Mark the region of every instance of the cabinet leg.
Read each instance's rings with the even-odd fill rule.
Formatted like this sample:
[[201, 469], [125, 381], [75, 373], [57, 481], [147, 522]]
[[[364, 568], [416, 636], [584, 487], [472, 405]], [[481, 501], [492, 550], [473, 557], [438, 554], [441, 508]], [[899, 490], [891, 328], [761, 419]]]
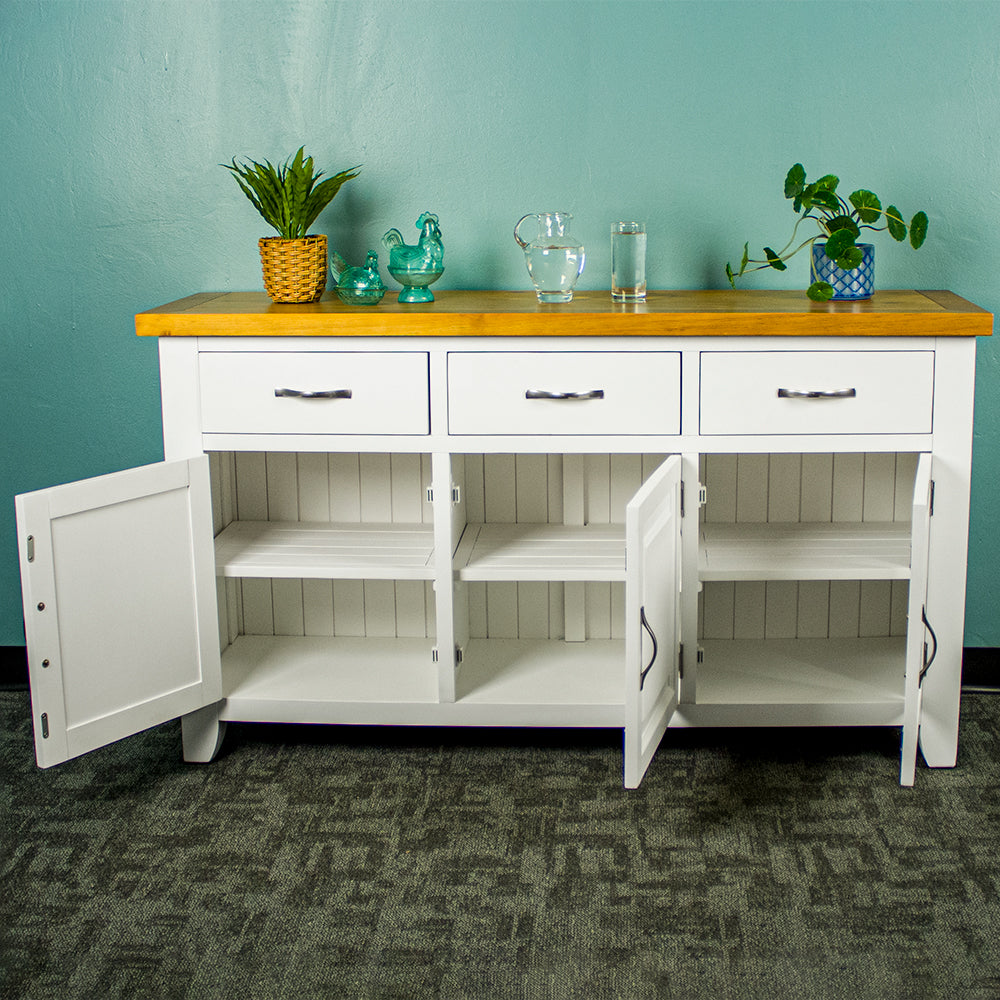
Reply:
[[185, 761], [205, 763], [212, 761], [221, 747], [227, 724], [219, 719], [218, 705], [210, 705], [182, 717], [182, 730], [183, 756]]

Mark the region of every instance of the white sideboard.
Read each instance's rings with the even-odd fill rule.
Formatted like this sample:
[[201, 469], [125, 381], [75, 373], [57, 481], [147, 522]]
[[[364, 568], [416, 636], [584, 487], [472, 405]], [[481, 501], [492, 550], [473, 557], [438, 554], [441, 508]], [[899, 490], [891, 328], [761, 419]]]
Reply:
[[165, 462], [16, 498], [37, 759], [45, 767], [168, 719], [182, 716], [185, 759], [207, 761], [217, 752], [227, 721], [404, 725], [615, 727], [624, 732], [624, 784], [636, 787], [669, 726], [829, 726], [888, 725], [902, 732], [900, 781], [913, 784], [918, 745], [929, 766], [952, 766], [957, 752], [976, 336], [991, 333], [992, 316], [947, 292], [879, 292], [871, 302], [815, 305], [799, 293], [653, 292], [645, 305], [614, 305], [607, 294], [584, 293], [565, 306], [540, 306], [529, 293], [442, 292], [433, 304], [348, 308], [332, 298], [310, 306], [275, 306], [255, 293], [198, 295], [137, 316], [137, 331], [159, 337]]

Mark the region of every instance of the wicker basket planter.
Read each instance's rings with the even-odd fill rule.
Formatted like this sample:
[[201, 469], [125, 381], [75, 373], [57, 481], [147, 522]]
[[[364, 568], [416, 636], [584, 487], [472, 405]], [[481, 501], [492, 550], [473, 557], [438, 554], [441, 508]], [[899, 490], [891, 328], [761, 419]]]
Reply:
[[313, 235], [298, 239], [286, 239], [279, 237], [263, 237], [258, 240], [265, 289], [272, 300], [278, 303], [291, 303], [312, 302], [318, 300], [325, 289], [328, 269], [326, 235]]

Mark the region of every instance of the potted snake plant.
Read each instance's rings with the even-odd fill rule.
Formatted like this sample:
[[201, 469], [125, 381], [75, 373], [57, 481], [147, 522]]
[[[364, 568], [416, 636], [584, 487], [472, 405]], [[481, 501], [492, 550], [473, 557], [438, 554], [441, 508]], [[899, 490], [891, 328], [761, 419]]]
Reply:
[[265, 288], [274, 302], [311, 302], [319, 299], [325, 288], [328, 269], [326, 235], [309, 235], [308, 230], [321, 212], [332, 200], [345, 182], [358, 176], [360, 168], [354, 167], [322, 180], [323, 172], [314, 172], [313, 157], [304, 155], [303, 146], [293, 156], [277, 167], [267, 161], [224, 164], [266, 223], [278, 232], [279, 236], [261, 237], [258, 241]]
[[[735, 288], [735, 279], [750, 271], [768, 268], [783, 271], [787, 269], [786, 261], [805, 247], [811, 246], [811, 282], [806, 294], [814, 301], [870, 298], [873, 292], [874, 276], [874, 248], [871, 243], [858, 242], [863, 230], [876, 231], [887, 230], [896, 241], [902, 242], [908, 238], [911, 246], [917, 250], [923, 243], [927, 232], [928, 220], [925, 212], [918, 211], [907, 224], [898, 208], [893, 205], [883, 208], [880, 200], [873, 192], [863, 189], [855, 190], [846, 200], [837, 193], [839, 178], [831, 174], [807, 184], [804, 167], [797, 162], [787, 173], [784, 190], [785, 198], [793, 201], [793, 208], [799, 216], [788, 243], [779, 252], [764, 246], [764, 260], [749, 259], [748, 243], [744, 245], [742, 260], [738, 272], [727, 262], [726, 273], [731, 285]], [[806, 218], [815, 221], [820, 231], [796, 245], [798, 228]]]

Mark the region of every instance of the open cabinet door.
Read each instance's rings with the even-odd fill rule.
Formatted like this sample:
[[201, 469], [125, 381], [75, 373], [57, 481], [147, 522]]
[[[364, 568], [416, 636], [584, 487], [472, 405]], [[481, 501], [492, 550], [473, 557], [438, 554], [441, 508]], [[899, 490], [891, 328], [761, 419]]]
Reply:
[[915, 479], [911, 527], [911, 544], [904, 696], [904, 716], [901, 745], [900, 785], [914, 785], [921, 709], [921, 684], [926, 667], [929, 663], [925, 627], [927, 620], [925, 609], [927, 589], [929, 536], [931, 509], [931, 454], [923, 453], [919, 458]]
[[681, 459], [675, 456], [667, 459], [643, 485], [626, 507], [626, 673], [624, 751], [624, 785], [629, 788], [637, 788], [676, 708], [678, 700], [680, 589]]
[[37, 763], [45, 768], [207, 705], [222, 698], [208, 458], [202, 454], [194, 459], [156, 464], [15, 497]]

